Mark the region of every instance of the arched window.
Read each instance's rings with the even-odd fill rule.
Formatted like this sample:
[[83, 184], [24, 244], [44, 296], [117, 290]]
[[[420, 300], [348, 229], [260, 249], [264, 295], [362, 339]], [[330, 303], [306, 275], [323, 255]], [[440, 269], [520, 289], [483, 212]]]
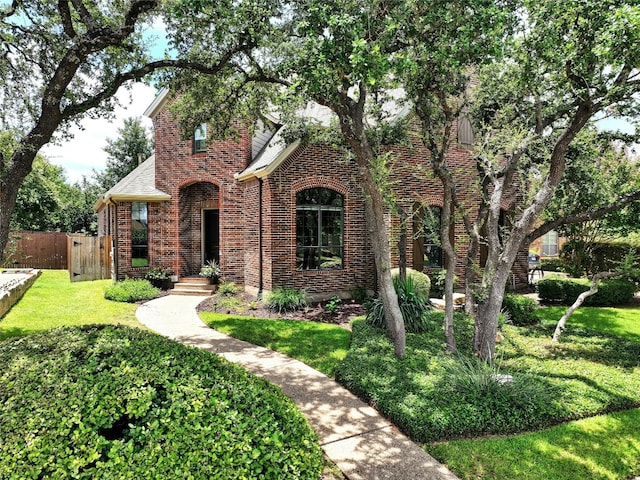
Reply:
[[425, 214], [423, 224], [424, 252], [424, 266], [430, 268], [439, 267], [443, 267], [443, 252], [440, 239], [440, 231], [442, 223], [442, 208], [437, 206], [427, 206], [424, 210]]
[[296, 266], [298, 270], [325, 269], [338, 269], [343, 268], [343, 245], [344, 219], [343, 196], [337, 192], [326, 188], [310, 188], [296, 193]]
[[444, 255], [441, 245], [440, 236], [442, 208], [437, 206], [421, 206], [417, 203], [414, 207], [413, 236], [413, 269], [421, 271], [425, 268], [441, 268], [444, 264]]

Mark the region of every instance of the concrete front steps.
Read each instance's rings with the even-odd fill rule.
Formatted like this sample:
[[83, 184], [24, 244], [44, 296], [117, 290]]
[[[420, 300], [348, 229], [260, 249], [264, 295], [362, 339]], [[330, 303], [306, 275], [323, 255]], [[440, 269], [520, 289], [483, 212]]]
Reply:
[[211, 296], [217, 290], [218, 286], [210, 284], [209, 280], [199, 277], [186, 277], [181, 279], [175, 284], [173, 289], [169, 290], [169, 294], [174, 295], [188, 295]]

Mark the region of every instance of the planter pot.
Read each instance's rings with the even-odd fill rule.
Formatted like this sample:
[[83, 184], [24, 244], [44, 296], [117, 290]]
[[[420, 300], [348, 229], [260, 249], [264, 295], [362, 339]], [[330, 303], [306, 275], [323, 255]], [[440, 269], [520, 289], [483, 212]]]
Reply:
[[209, 283], [212, 285], [218, 285], [219, 283], [219, 277], [210, 277], [209, 279]]

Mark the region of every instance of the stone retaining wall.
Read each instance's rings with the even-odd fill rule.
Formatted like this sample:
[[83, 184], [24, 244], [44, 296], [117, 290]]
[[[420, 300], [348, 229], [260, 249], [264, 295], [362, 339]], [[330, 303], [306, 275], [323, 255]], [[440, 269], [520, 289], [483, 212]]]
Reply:
[[0, 320], [32, 285], [41, 274], [41, 270], [23, 269], [9, 269], [0, 273]]

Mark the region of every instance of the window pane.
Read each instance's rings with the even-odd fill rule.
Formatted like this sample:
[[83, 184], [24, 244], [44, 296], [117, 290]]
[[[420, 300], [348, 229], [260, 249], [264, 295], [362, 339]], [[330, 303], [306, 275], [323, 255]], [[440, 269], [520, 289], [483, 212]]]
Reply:
[[144, 266], [148, 266], [148, 221], [147, 204], [139, 202], [132, 202], [131, 227], [131, 241], [132, 249], [131, 253], [132, 261], [132, 266], [137, 267]]
[[559, 252], [558, 245], [558, 236], [557, 232], [552, 230], [553, 231], [548, 232], [542, 236], [542, 255], [547, 256], [557, 256]]
[[296, 199], [297, 203], [296, 214], [296, 230], [297, 234], [296, 243], [296, 265], [298, 269], [327, 269], [342, 268], [343, 250], [343, 196], [332, 190], [321, 188], [313, 188], [298, 192]]
[[423, 236], [424, 234], [424, 265], [427, 267], [443, 267], [443, 256], [440, 241], [441, 215], [442, 208], [434, 206], [429, 206], [425, 208], [424, 225]]
[[206, 141], [207, 133], [206, 124], [203, 123], [198, 126], [194, 132], [193, 149], [194, 152], [202, 152], [206, 150]]

